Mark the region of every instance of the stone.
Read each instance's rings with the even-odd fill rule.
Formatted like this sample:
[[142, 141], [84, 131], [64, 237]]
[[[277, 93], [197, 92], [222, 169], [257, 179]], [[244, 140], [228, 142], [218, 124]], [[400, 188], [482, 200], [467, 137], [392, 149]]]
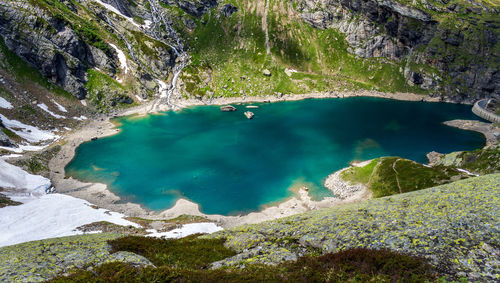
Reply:
[[220, 10], [221, 14], [225, 16], [225, 17], [229, 17], [231, 16], [238, 11], [238, 8], [235, 6], [231, 4], [225, 4]]
[[263, 71], [263, 75], [269, 77], [271, 76], [271, 71], [267, 69], [264, 69]]
[[237, 108], [231, 105], [224, 105], [226, 106], [221, 106], [220, 109], [221, 111], [226, 112], [233, 112], [237, 110]]
[[254, 115], [255, 115], [254, 113], [250, 111], [246, 111], [245, 113], [244, 111], [244, 115], [249, 119], [253, 119]]

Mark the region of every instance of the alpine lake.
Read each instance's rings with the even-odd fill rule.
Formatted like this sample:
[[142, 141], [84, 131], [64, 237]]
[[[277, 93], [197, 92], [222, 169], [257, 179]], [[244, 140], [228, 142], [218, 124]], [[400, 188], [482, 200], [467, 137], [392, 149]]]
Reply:
[[[481, 134], [445, 126], [442, 122], [455, 119], [479, 120], [471, 111], [471, 106], [442, 103], [411, 102], [362, 97], [341, 99], [309, 99], [297, 101], [266, 103], [233, 104], [239, 109], [234, 112], [222, 112], [219, 106], [192, 106], [177, 112], [171, 111], [145, 116], [131, 116], [114, 119], [121, 131], [115, 135], [84, 143], [77, 148], [75, 158], [66, 166], [66, 174], [82, 181], [106, 183], [109, 189], [126, 201], [138, 203], [150, 210], [163, 210], [172, 207], [178, 199], [183, 198], [199, 204], [201, 212], [209, 214], [238, 215], [260, 210], [263, 206], [275, 204], [293, 196], [299, 187], [306, 185], [315, 200], [334, 195], [322, 185], [328, 175], [349, 165], [350, 161], [361, 161], [383, 156], [399, 156], [423, 163], [427, 163], [426, 154], [431, 151], [443, 153], [481, 148], [486, 142]], [[243, 113], [249, 110], [255, 113], [254, 119], [247, 119]], [[259, 108], [246, 109], [246, 105], [255, 105]]]

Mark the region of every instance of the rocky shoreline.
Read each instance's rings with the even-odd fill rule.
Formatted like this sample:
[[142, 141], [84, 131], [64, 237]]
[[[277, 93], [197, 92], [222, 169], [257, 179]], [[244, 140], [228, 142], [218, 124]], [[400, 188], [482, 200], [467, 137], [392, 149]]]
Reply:
[[[258, 212], [254, 212], [241, 216], [205, 215], [200, 210], [198, 204], [180, 198], [172, 208], [159, 212], [150, 211], [135, 203], [125, 202], [107, 188], [106, 184], [96, 183], [85, 183], [70, 177], [66, 178], [65, 167], [74, 157], [76, 148], [81, 144], [93, 139], [113, 135], [119, 132], [111, 121], [109, 115], [98, 119], [93, 119], [79, 129], [69, 133], [65, 138], [60, 151], [49, 163], [50, 179], [58, 192], [86, 200], [100, 207], [125, 214], [129, 216], [153, 219], [169, 219], [177, 217], [183, 214], [203, 216], [217, 223], [225, 228], [246, 224], [257, 223], [305, 212], [311, 210], [364, 200], [370, 197], [369, 191], [365, 188], [352, 191], [346, 194], [341, 193], [348, 184], [341, 184], [341, 178], [336, 178], [336, 182], [326, 182], [325, 186], [344, 198], [326, 198], [321, 201], [312, 201], [306, 188], [300, 188], [296, 196], [276, 205], [265, 207]], [[204, 105], [224, 105], [234, 103], [263, 102], [292, 101], [313, 98], [325, 98], [374, 97], [410, 101], [439, 102], [454, 102], [452, 101], [444, 101], [440, 98], [408, 93], [384, 93], [373, 91], [363, 91], [359, 92], [347, 92], [343, 93], [331, 92], [296, 95], [245, 97], [224, 98], [214, 99], [210, 101], [203, 101], [191, 99], [183, 100], [178, 98], [173, 100], [174, 110], [180, 110], [189, 106]], [[137, 107], [113, 114], [112, 117], [153, 114], [151, 105], [156, 102], [152, 101]], [[170, 109], [166, 104], [161, 107], [154, 107], [158, 111], [166, 111]]]

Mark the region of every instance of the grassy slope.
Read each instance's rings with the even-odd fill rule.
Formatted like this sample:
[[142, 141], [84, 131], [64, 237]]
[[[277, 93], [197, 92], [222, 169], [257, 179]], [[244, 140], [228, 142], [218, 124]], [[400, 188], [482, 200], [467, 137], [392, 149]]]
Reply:
[[[192, 57], [192, 64], [185, 71], [181, 78], [185, 81], [186, 91], [201, 96], [212, 93], [216, 96], [269, 95], [277, 92], [286, 93], [304, 93], [318, 91], [366, 89], [375, 89], [383, 91], [400, 91], [423, 92], [420, 88], [408, 86], [399, 70], [403, 63], [394, 63], [381, 59], [361, 59], [347, 52], [347, 45], [342, 34], [333, 29], [323, 30], [316, 29], [302, 21], [292, 7], [292, 2], [280, 0], [271, 0], [269, 4], [268, 27], [271, 55], [266, 55], [265, 38], [262, 18], [264, 13], [265, 1], [234, 0], [221, 2], [236, 5], [240, 10], [229, 18], [219, 15], [216, 10], [203, 16], [201, 20], [194, 19], [199, 26], [189, 35], [190, 53]], [[299, 71], [291, 76], [285, 74], [286, 67]], [[265, 77], [261, 72], [268, 68], [272, 73], [272, 77]], [[213, 79], [207, 83], [207, 78]]]
[[354, 183], [361, 183], [367, 186], [373, 193], [373, 197], [375, 198], [419, 190], [446, 183], [458, 180], [462, 178], [467, 178], [462, 173], [451, 167], [441, 166], [427, 167], [413, 161], [397, 157], [384, 157], [373, 160], [370, 164], [363, 167], [352, 167], [343, 172], [341, 176], [344, 180]]

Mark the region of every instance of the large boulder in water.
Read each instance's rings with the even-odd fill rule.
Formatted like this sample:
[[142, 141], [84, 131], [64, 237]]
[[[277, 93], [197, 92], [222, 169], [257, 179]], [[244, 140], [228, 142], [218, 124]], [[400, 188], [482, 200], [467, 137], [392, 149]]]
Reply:
[[236, 107], [235, 107], [231, 105], [224, 105], [226, 106], [221, 106], [220, 109], [221, 111], [226, 112], [233, 112], [237, 110]]

